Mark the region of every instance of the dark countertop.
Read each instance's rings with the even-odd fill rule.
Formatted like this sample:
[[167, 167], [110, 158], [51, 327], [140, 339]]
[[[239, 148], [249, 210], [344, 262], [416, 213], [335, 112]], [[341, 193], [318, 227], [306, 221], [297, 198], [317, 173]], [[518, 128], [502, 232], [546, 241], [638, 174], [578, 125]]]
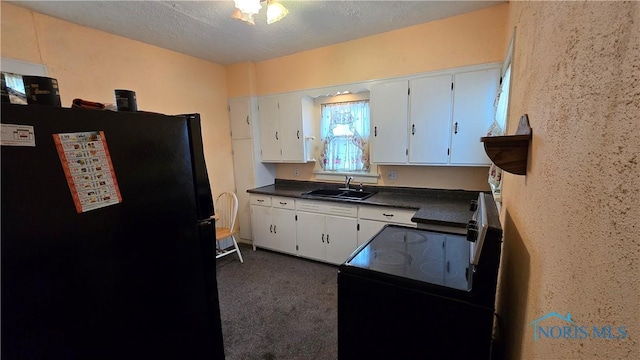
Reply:
[[395, 187], [364, 186], [362, 190], [378, 192], [372, 196], [363, 200], [329, 199], [303, 195], [303, 193], [320, 188], [336, 189], [342, 184], [305, 181], [299, 181], [277, 179], [274, 184], [248, 190], [249, 193], [326, 201], [343, 202], [358, 204], [413, 209], [417, 211], [411, 221], [419, 223], [458, 227], [465, 228], [473, 213], [469, 209], [471, 200], [477, 199], [479, 191], [449, 190], [415, 188]]

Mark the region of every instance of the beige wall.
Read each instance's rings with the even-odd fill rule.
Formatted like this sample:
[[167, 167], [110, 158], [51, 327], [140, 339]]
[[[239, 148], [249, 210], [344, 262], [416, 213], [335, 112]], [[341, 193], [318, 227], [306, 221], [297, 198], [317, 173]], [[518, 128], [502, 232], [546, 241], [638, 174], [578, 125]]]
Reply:
[[205, 153], [213, 194], [234, 190], [233, 167], [227, 105], [226, 73], [224, 67], [199, 59], [56, 19], [2, 2], [1, 27], [2, 32], [1, 57], [47, 65], [50, 76], [57, 79], [60, 85], [62, 105], [68, 108], [74, 98], [109, 103], [114, 103], [113, 89], [129, 89], [136, 92], [139, 110], [173, 114], [197, 112], [201, 114]]
[[[502, 4], [478, 11], [385, 33], [261, 62], [238, 64], [228, 67], [227, 81], [229, 97], [271, 94], [392, 77], [478, 64], [504, 61], [506, 45], [506, 25], [508, 4]], [[488, 190], [486, 167], [444, 167], [384, 166], [379, 168], [381, 173], [380, 185], [407, 186], [454, 189]], [[277, 164], [277, 178], [300, 180], [315, 180], [312, 164]], [[390, 180], [384, 175], [392, 169], [398, 171], [398, 180]], [[245, 84], [251, 71], [255, 71], [255, 86]], [[294, 169], [299, 169], [300, 176], [294, 176]]]
[[[640, 3], [602, 2], [517, 2], [510, 3], [509, 23], [517, 28], [509, 129], [512, 134], [522, 113], [527, 113], [534, 132], [526, 176], [506, 175], [504, 181], [504, 205], [502, 214], [505, 234], [498, 309], [503, 323], [508, 359], [640, 359], [640, 223], [640, 172], [638, 166], [640, 147]], [[550, 312], [570, 315], [575, 324], [569, 324], [559, 319], [549, 319], [541, 325], [573, 325], [591, 327], [612, 325], [616, 336], [618, 326], [626, 326], [627, 339], [540, 339], [534, 343], [532, 321]]]

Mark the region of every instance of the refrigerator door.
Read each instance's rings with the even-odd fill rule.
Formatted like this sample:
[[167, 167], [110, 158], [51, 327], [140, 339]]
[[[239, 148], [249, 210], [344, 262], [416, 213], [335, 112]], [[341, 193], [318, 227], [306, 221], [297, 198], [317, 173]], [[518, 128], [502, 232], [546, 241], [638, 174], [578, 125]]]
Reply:
[[[166, 358], [217, 359], [223, 356], [212, 240], [198, 223], [188, 126], [183, 118], [159, 115], [2, 104], [2, 124], [32, 125], [35, 146], [1, 146], [1, 200], [2, 358], [64, 359], [119, 359]], [[120, 203], [84, 212], [77, 212], [54, 142], [53, 134], [81, 132], [103, 131], [122, 199]]]
[[198, 219], [202, 220], [210, 218], [214, 213], [214, 207], [212, 197], [210, 184], [204, 156], [204, 152], [202, 140], [201, 121], [199, 114], [187, 114], [179, 116], [183, 116], [187, 119], [189, 135], [191, 155], [193, 160], [192, 167], [195, 183], [196, 199], [198, 214]]

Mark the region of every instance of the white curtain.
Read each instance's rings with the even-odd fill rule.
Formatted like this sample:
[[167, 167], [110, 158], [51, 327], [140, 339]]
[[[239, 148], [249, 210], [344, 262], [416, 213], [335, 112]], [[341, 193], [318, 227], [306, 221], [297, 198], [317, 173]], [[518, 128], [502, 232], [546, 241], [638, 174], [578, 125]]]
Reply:
[[[509, 93], [510, 76], [511, 66], [508, 66], [503, 77], [503, 80], [496, 101], [496, 112], [494, 121], [488, 131], [486, 136], [499, 136], [504, 135], [506, 130], [507, 116]], [[489, 171], [489, 176], [488, 181], [494, 194], [500, 192], [502, 176], [502, 170], [494, 164], [491, 164]]]
[[321, 134], [323, 149], [321, 155], [321, 166], [324, 171], [347, 172], [360, 172], [369, 170], [369, 101], [356, 101], [352, 102], [325, 104], [322, 105]]

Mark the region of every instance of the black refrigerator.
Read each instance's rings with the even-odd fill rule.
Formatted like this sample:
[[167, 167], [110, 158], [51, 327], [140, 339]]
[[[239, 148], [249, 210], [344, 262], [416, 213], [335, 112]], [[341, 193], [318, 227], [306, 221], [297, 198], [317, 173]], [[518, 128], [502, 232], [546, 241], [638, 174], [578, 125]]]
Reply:
[[204, 159], [199, 115], [171, 116], [148, 113], [131, 113], [25, 105], [2, 104], [1, 189], [1, 356], [7, 359], [224, 359], [224, 353], [215, 269], [214, 238], [213, 203]]

